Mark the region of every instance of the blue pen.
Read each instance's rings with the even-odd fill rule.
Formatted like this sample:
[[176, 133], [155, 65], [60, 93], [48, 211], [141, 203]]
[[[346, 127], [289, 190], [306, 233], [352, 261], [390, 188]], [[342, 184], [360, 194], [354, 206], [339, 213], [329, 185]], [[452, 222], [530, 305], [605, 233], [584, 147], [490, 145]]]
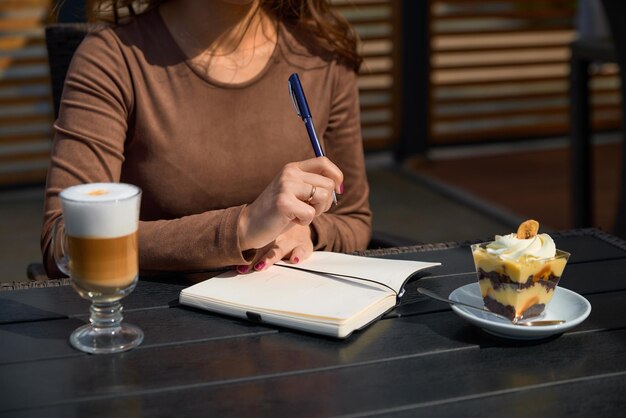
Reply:
[[[324, 153], [319, 142], [314, 126], [311, 114], [299, 77], [297, 73], [293, 73], [288, 80], [289, 93], [297, 114], [303, 120], [312, 146], [316, 157], [320, 157], [324, 156]], [[333, 202], [337, 205], [337, 199], [336, 194], [333, 190]]]

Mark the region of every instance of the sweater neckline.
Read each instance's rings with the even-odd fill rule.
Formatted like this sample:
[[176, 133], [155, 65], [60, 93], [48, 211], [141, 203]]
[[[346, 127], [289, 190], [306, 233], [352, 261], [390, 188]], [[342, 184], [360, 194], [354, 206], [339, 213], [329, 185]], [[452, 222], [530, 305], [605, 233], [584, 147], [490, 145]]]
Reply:
[[222, 82], [211, 77], [207, 74], [198, 70], [192, 63], [190, 58], [186, 55], [173, 36], [170, 31], [157, 8], [151, 10], [155, 14], [155, 18], [158, 27], [164, 34], [166, 41], [172, 49], [193, 73], [202, 80], [210, 84], [218, 87], [235, 89], [244, 88], [254, 84], [261, 80], [269, 70], [273, 63], [277, 60], [279, 48], [279, 44], [282, 38], [282, 24], [278, 22], [276, 35], [277, 39], [272, 53], [262, 69], [252, 78], [243, 82], [237, 83]]

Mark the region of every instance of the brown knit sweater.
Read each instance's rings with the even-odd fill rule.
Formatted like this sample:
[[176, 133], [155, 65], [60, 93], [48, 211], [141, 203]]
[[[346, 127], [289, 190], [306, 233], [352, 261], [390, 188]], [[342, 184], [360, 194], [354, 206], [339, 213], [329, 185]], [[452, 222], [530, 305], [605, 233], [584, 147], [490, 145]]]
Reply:
[[248, 263], [250, 254], [243, 255], [237, 239], [237, 224], [242, 208], [253, 201], [286, 163], [315, 157], [303, 124], [296, 115], [287, 90], [287, 79], [292, 72], [299, 72], [325, 153], [343, 171], [345, 191], [337, 205], [312, 223], [315, 249], [346, 252], [365, 248], [370, 236], [371, 218], [360, 131], [359, 107], [355, 73], [335, 60], [324, 59], [307, 48], [296, 31], [283, 24], [279, 25], [277, 46], [268, 64], [255, 79], [239, 84], [223, 84], [194, 71], [167, 29], [158, 12], [153, 10], [118, 28], [101, 30], [88, 35], [75, 54], [66, 79], [56, 131], [47, 183], [41, 244], [45, 264], [50, 277], [60, 276], [51, 256], [52, 223], [61, 213], [58, 195], [61, 190], [74, 184], [90, 182], [125, 182], [137, 185], [143, 190], [139, 231], [139, 262], [141, 271], [198, 271]]

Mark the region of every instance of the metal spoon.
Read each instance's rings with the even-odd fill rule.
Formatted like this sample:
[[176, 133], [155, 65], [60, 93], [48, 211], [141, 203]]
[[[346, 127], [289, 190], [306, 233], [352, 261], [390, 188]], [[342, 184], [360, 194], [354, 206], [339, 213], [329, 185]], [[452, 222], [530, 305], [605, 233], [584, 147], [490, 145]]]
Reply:
[[417, 292], [424, 295], [439, 301], [455, 305], [459, 305], [486, 312], [494, 316], [510, 322], [514, 325], [525, 326], [540, 326], [555, 325], [565, 323], [565, 320], [540, 320], [519, 322], [518, 320], [512, 320], [505, 316], [493, 312], [487, 309], [462, 302], [452, 300], [441, 296], [424, 288], [417, 288]]

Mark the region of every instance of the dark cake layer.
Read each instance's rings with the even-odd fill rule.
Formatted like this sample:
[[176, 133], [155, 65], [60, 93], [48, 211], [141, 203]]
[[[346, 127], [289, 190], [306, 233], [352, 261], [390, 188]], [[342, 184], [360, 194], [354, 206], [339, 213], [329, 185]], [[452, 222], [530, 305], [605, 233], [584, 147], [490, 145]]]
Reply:
[[490, 280], [495, 291], [496, 290], [508, 284], [514, 286], [520, 290], [528, 288], [532, 286], [536, 283], [545, 287], [547, 291], [554, 290], [560, 278], [551, 274], [547, 280], [543, 280], [533, 281], [531, 275], [525, 283], [519, 283], [511, 280], [509, 276], [500, 274], [494, 271], [488, 273], [479, 267], [478, 272], [479, 280], [486, 279]]
[[[498, 314], [505, 316], [512, 320], [515, 318], [515, 310], [513, 306], [501, 304], [501, 303], [488, 296], [484, 298], [484, 303], [487, 308], [491, 311]], [[526, 310], [523, 314], [524, 319], [537, 316], [543, 312], [545, 308], [545, 304], [535, 304]]]

